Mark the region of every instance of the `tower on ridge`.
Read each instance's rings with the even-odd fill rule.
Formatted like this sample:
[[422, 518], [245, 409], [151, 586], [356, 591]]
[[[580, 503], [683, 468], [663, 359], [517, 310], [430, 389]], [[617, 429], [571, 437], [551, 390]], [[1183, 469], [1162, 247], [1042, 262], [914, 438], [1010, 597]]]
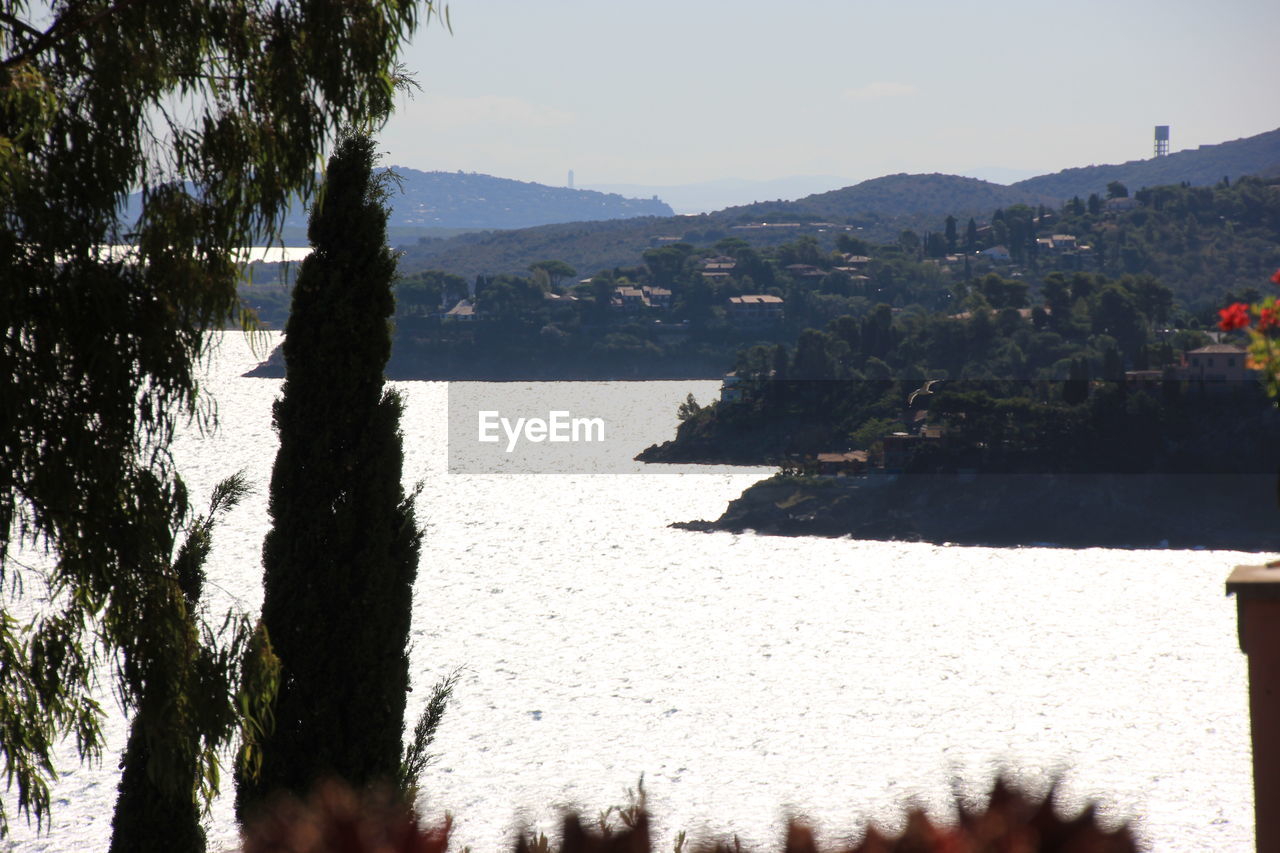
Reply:
[[1154, 129], [1155, 151], [1155, 157], [1163, 157], [1168, 155], [1169, 151], [1169, 126], [1165, 125], [1157, 125]]

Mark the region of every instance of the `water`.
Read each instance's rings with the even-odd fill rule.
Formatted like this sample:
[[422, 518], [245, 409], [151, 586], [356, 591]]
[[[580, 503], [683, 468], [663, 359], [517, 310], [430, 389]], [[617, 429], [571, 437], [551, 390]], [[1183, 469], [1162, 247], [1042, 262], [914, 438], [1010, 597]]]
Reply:
[[[456, 666], [465, 667], [435, 749], [442, 757], [424, 776], [427, 812], [455, 815], [455, 849], [506, 850], [518, 821], [554, 833], [562, 806], [579, 804], [590, 814], [623, 801], [643, 772], [661, 849], [679, 829], [739, 834], [746, 843], [773, 844], [787, 814], [806, 813], [832, 838], [854, 831], [868, 819], [893, 828], [908, 801], [949, 815], [953, 791], [976, 798], [1001, 767], [1037, 791], [1061, 773], [1064, 808], [1100, 797], [1107, 820], [1134, 819], [1144, 843], [1158, 851], [1251, 850], [1252, 810], [1245, 661], [1237, 646], [1234, 603], [1222, 594], [1230, 567], [1259, 557], [1229, 552], [1001, 549], [690, 533], [667, 528], [672, 521], [714, 517], [765, 469], [679, 468], [676, 475], [449, 474], [444, 448], [446, 384], [405, 382], [406, 482], [424, 482], [419, 513], [427, 534], [414, 601], [412, 716], [416, 716], [433, 681]], [[211, 611], [260, 606], [260, 543], [266, 530], [265, 491], [276, 446], [269, 413], [279, 382], [238, 378], [256, 360], [237, 335], [225, 342], [207, 384], [219, 402], [221, 430], [213, 436], [185, 435], [176, 451], [195, 495], [241, 467], [258, 488], [217, 533], [208, 591]], [[17, 823], [7, 850], [105, 850], [116, 783], [114, 753], [96, 767], [79, 767], [67, 749], [49, 835]], [[618, 383], [615, 402], [633, 452], [674, 432], [676, 407], [690, 390], [705, 403], [717, 390], [714, 382]], [[228, 796], [209, 816], [212, 850], [236, 847]], [[125, 723], [118, 713], [110, 727], [115, 750], [124, 745]]]

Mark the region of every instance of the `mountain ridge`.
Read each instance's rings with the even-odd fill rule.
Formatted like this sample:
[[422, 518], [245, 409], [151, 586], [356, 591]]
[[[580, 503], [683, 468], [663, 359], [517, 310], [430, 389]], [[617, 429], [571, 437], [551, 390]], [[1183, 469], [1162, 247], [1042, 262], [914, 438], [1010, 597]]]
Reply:
[[[464, 275], [523, 272], [530, 263], [555, 257], [583, 272], [640, 263], [643, 251], [673, 238], [695, 243], [713, 243], [724, 237], [738, 236], [753, 243], [777, 243], [803, 233], [819, 234], [825, 226], [805, 223], [826, 222], [855, 229], [859, 238], [892, 242], [903, 230], [940, 231], [946, 215], [983, 221], [997, 209], [1019, 204], [1056, 208], [1074, 196], [1105, 195], [1112, 180], [1124, 183], [1131, 194], [1145, 186], [1183, 183], [1208, 186], [1226, 178], [1280, 173], [1280, 133], [1280, 129], [1249, 137], [1176, 153], [1156, 159], [1112, 165], [1077, 167], [1007, 185], [954, 175], [898, 173], [790, 201], [758, 202], [699, 215], [548, 224], [532, 229], [463, 235], [449, 239], [422, 239], [405, 247], [404, 269], [437, 268]], [[799, 224], [794, 228], [743, 229], [745, 224], [765, 222]]]

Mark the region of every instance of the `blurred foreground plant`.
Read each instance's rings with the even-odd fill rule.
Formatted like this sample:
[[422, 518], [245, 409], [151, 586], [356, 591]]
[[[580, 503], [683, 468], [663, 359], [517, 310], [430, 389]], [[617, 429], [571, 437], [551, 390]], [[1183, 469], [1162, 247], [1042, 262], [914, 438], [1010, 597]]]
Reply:
[[[959, 807], [956, 825], [935, 824], [921, 809], [910, 810], [903, 833], [891, 837], [869, 826], [860, 842], [820, 848], [810, 827], [794, 819], [788, 823], [782, 853], [1134, 853], [1139, 849], [1127, 825], [1108, 830], [1099, 823], [1092, 803], [1075, 817], [1063, 818], [1054, 807], [1052, 789], [1042, 798], [1031, 797], [998, 778], [985, 805], [977, 809]], [[280, 799], [247, 830], [244, 853], [445, 853], [452, 821], [424, 829], [415, 815], [394, 797], [380, 794], [356, 795], [338, 783], [326, 783], [318, 787], [305, 805], [291, 798]], [[558, 847], [543, 835], [518, 834], [514, 853], [651, 853], [650, 820], [641, 783], [637, 793], [629, 791], [630, 805], [603, 811], [593, 827], [571, 812], [565, 817]], [[744, 853], [737, 836], [729, 840], [709, 840], [692, 846], [697, 853]], [[608, 818], [617, 812], [624, 824], [616, 828]], [[685, 847], [683, 831], [677, 836], [676, 853]]]

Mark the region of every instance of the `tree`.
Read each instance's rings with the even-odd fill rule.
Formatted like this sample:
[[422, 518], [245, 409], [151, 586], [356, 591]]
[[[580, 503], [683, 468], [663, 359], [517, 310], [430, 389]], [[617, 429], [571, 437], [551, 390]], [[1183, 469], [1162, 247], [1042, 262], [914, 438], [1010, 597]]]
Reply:
[[953, 215], [947, 215], [945, 222], [945, 234], [946, 248], [947, 252], [953, 254], [956, 252], [958, 243], [957, 220]]
[[677, 413], [677, 417], [681, 422], [697, 417], [703, 408], [697, 403], [693, 394], [689, 392], [685, 401], [678, 406]]
[[546, 273], [551, 287], [554, 289], [558, 287], [560, 282], [577, 274], [576, 270], [565, 262], [558, 260], [544, 260], [533, 263], [529, 267], [530, 271], [542, 270]]
[[1124, 183], [1118, 181], [1110, 181], [1107, 186], [1107, 199], [1129, 198], [1129, 192]]
[[870, 250], [869, 245], [866, 241], [846, 233], [837, 234], [836, 242], [837, 248], [840, 252], [857, 256], [864, 256], [868, 255]]
[[261, 773], [237, 778], [237, 806], [242, 817], [278, 788], [303, 796], [321, 777], [338, 776], [359, 789], [379, 781], [394, 783], [400, 769], [408, 675], [408, 648], [412, 595], [421, 539], [414, 515], [414, 497], [402, 488], [401, 398], [384, 384], [383, 371], [391, 350], [392, 283], [397, 263], [386, 244], [387, 176], [374, 177], [375, 145], [367, 134], [345, 135], [328, 164], [323, 200], [313, 209], [308, 232], [313, 251], [300, 267], [284, 344], [286, 379], [272, 415], [281, 440], [270, 486], [271, 529], [263, 545], [264, 581], [263, 619], [281, 664], [274, 730], [263, 739]]
[[[200, 821], [201, 751], [199, 727], [188, 725], [167, 738], [149, 740], [151, 716], [164, 720], [170, 703], [182, 706], [184, 715], [204, 713], [230, 734], [239, 720], [234, 701], [219, 684], [240, 682], [239, 666], [246, 650], [260, 655], [263, 635], [251, 633], [246, 619], [240, 622], [237, 641], [225, 649], [200, 638], [195, 612], [203, 592], [205, 563], [211, 550], [213, 530], [222, 515], [234, 508], [250, 490], [242, 472], [221, 481], [214, 489], [207, 514], [194, 519], [172, 565], [181, 586], [188, 615], [188, 627], [180, 657], [185, 663], [169, 681], [155, 681], [144, 685], [121, 763], [121, 775], [113, 820], [110, 850], [114, 853], [203, 853], [206, 840]], [[201, 708], [190, 702], [189, 696], [208, 693], [216, 699]], [[270, 677], [274, 677], [273, 661], [268, 661]], [[161, 784], [166, 777], [175, 784]]]
[[[167, 451], [176, 426], [194, 413], [210, 421], [208, 401], [197, 393], [195, 365], [207, 348], [206, 332], [237, 310], [238, 250], [277, 232], [287, 202], [313, 188], [316, 159], [334, 128], [387, 114], [393, 100], [392, 72], [401, 45], [437, 7], [404, 0], [323, 0], [248, 4], [223, 0], [176, 0], [170, 3], [0, 0], [0, 297], [0, 372], [7, 377], [0, 394], [0, 575], [7, 575], [14, 548], [41, 548], [52, 558], [47, 582], [66, 594], [23, 632], [5, 612], [0, 614], [0, 746], [5, 775], [17, 787], [17, 810], [42, 820], [48, 815], [53, 743], [73, 733], [84, 757], [102, 751], [101, 711], [89, 690], [99, 662], [118, 661], [115, 683], [126, 708], [136, 708], [143, 683], [166, 678], [190, 625], [170, 559], [173, 536], [186, 512], [185, 498]], [[121, 216], [127, 195], [141, 189], [137, 222]], [[173, 719], [148, 721], [148, 739], [164, 738]], [[9, 818], [0, 805], [0, 833]], [[103, 250], [126, 243], [128, 252]]]

